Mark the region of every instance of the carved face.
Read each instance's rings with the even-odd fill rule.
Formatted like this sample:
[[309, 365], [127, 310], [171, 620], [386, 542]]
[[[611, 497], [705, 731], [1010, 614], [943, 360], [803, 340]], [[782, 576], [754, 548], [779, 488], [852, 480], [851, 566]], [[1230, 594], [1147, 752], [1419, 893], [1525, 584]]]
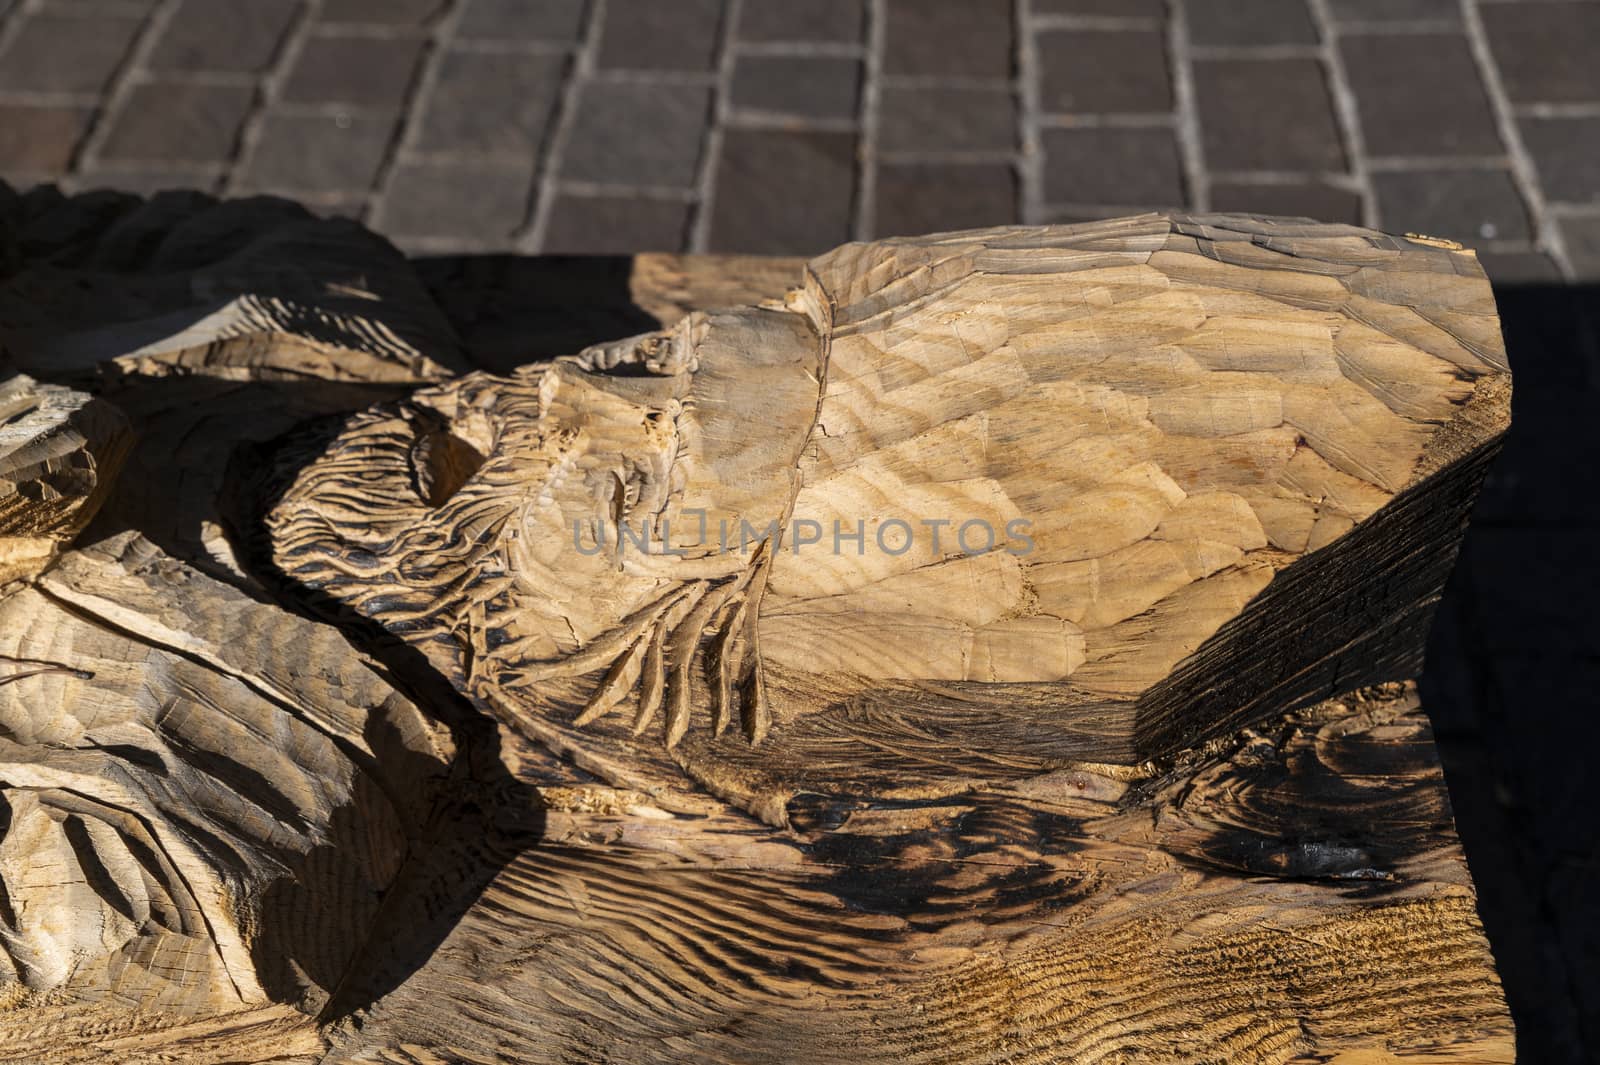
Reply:
[[[635, 733], [662, 718], [669, 748], [688, 734], [691, 706], [708, 705], [718, 734], [738, 710], [748, 735], [822, 713], [891, 715], [931, 749], [947, 740], [1023, 753], [996, 758], [1143, 758], [1142, 714], [1164, 729], [1198, 699], [1241, 713], [1265, 683], [1302, 685], [1359, 630], [1348, 616], [1306, 634], [1306, 660], [1277, 679], [1248, 677], [1202, 647], [1302, 555], [1323, 552], [1427, 472], [1429, 440], [1474, 394], [1474, 378], [1494, 365], [1494, 343], [1463, 313], [1454, 349], [1404, 340], [1419, 314], [1362, 288], [1361, 264], [1413, 253], [1332, 227], [1312, 250], [1337, 266], [1310, 271], [1243, 232], [1137, 218], [1101, 230], [1012, 230], [845, 248], [814, 262], [786, 308], [691, 316], [671, 332], [607, 346], [497, 379], [476, 374], [362, 417], [301, 474], [272, 517], [280, 566], [414, 640], [455, 680], [525, 728], [588, 726], [633, 699]], [[1488, 291], [1430, 253], [1418, 266], [1472, 288], [1447, 297], [1470, 302]], [[1272, 268], [1229, 273], [1264, 256]], [[1411, 601], [1396, 576], [1396, 609]]]
[[299, 579], [350, 603], [357, 611], [391, 624], [398, 618], [445, 674], [485, 697], [534, 700], [550, 680], [606, 671], [579, 722], [594, 721], [639, 689], [634, 731], [645, 729], [666, 708], [667, 741], [674, 744], [688, 727], [691, 659], [704, 641], [719, 662], [713, 696], [716, 729], [725, 727], [739, 697], [747, 733], [757, 739], [768, 723], [759, 692], [753, 609], [773, 548], [756, 531], [781, 527], [792, 504], [800, 450], [811, 427], [820, 379], [820, 344], [805, 318], [786, 312], [754, 310], [712, 317], [692, 315], [674, 331], [587, 350], [575, 358], [531, 366], [506, 379], [475, 374], [353, 418], [323, 455], [300, 474], [270, 519], [279, 565]]

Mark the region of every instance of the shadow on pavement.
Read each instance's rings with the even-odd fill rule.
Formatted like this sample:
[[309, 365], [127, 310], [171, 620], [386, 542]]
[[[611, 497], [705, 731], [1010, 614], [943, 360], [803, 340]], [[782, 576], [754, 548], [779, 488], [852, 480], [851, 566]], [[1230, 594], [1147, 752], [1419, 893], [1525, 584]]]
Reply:
[[1600, 893], [1593, 888], [1600, 855], [1586, 777], [1600, 741], [1600, 619], [1600, 559], [1595, 541], [1600, 505], [1600, 286], [1539, 285], [1495, 288], [1514, 380], [1513, 425], [1504, 449], [1489, 475], [1432, 634], [1421, 691], [1436, 730], [1459, 830], [1479, 893], [1480, 908], [1517, 1026], [1520, 1062], [1590, 1061], [1588, 1049], [1600, 1044]]

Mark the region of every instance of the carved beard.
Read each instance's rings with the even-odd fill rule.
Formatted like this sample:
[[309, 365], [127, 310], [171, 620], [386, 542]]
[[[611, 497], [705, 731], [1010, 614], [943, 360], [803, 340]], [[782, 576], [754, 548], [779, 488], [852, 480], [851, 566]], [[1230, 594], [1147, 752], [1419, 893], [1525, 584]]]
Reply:
[[[688, 318], [673, 331], [592, 350], [501, 379], [473, 375], [357, 420], [300, 474], [271, 517], [277, 565], [415, 644], [491, 712], [559, 752], [606, 762], [601, 775], [659, 756], [604, 719], [633, 698], [635, 732], [663, 720], [669, 765], [780, 824], [786, 795], [858, 788], [871, 776], [902, 797], [916, 765], [928, 793], [1077, 760], [1137, 763], [1249, 725], [1266, 706], [1298, 705], [1416, 671], [1432, 597], [1448, 571], [1463, 512], [1429, 498], [1469, 499], [1506, 406], [1487, 288], [1453, 259], [1410, 251], [1405, 242], [1327, 226], [1263, 236], [1246, 227], [1149, 217], [1086, 227], [980, 231], [841, 248], [812, 262], [786, 306]], [[692, 536], [700, 513], [710, 529], [786, 526], [790, 515], [825, 527], [977, 519], [994, 534], [1025, 518], [1033, 530], [1028, 556], [917, 543], [913, 552], [716, 551]], [[1428, 299], [1374, 285], [1367, 265], [1396, 258], [1428, 276]], [[712, 742], [735, 716], [762, 746], [706, 742], [689, 722], [692, 705], [710, 706]], [[621, 545], [620, 530], [670, 527], [673, 551]], [[1343, 576], [1355, 564], [1383, 570], [1382, 594], [1366, 595]], [[1271, 663], [1251, 654], [1265, 638], [1286, 649]]]
[[[673, 331], [586, 350], [576, 357], [526, 367], [505, 378], [476, 373], [352, 417], [328, 446], [300, 471], [267, 518], [276, 565], [294, 580], [331, 597], [416, 645], [453, 684], [515, 719], [548, 710], [542, 703], [552, 681], [599, 676], [573, 726], [587, 725], [633, 702], [632, 731], [637, 736], [660, 718], [669, 749], [687, 733], [697, 671], [709, 691], [712, 731], [720, 735], [736, 716], [753, 743], [770, 728], [757, 647], [758, 606], [776, 543], [766, 538], [740, 543], [739, 531], [781, 529], [793, 504], [799, 456], [814, 417], [821, 374], [818, 340], [803, 317], [771, 310], [717, 316], [691, 315]], [[760, 390], [760, 402], [731, 401], [751, 388]]]

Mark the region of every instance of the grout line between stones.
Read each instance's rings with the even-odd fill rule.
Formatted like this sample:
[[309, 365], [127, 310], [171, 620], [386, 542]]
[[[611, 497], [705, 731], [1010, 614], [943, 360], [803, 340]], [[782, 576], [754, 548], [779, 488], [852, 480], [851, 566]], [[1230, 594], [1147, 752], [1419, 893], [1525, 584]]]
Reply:
[[1040, 76], [1036, 40], [1037, 26], [1031, 8], [1031, 0], [1014, 0], [1015, 66], [1016, 96], [1015, 100], [1016, 140], [1019, 152], [1015, 163], [1019, 188], [1020, 221], [1026, 224], [1039, 224], [1042, 219], [1045, 159], [1042, 143]]
[[556, 114], [542, 146], [533, 185], [534, 199], [528, 224], [515, 243], [518, 250], [530, 254], [537, 253], [546, 241], [557, 191], [557, 185], [567, 143], [571, 138], [584, 85], [594, 76], [608, 0], [590, 0], [578, 46], [574, 52], [557, 103]]
[[275, 55], [262, 76], [251, 79], [255, 89], [251, 109], [242, 126], [232, 153], [221, 174], [219, 191], [224, 195], [238, 194], [241, 180], [261, 140], [267, 112], [279, 94], [283, 82], [299, 56], [321, 6], [321, 0], [307, 0], [299, 7], [294, 21], [286, 30]]
[[1433, 20], [1420, 19], [1387, 21], [1377, 20], [1356, 20], [1334, 21], [1341, 36], [1396, 35], [1434, 35], [1439, 34], [1458, 35], [1462, 33], [1462, 24], [1458, 21], [1437, 19]]
[[374, 220], [381, 214], [403, 156], [408, 158], [418, 139], [422, 122], [448, 48], [461, 17], [460, 0], [450, 0], [449, 4], [434, 17], [410, 83], [400, 105], [400, 116], [368, 193], [361, 221], [370, 228], [377, 229]]
[[1213, 61], [1217, 60], [1248, 61], [1260, 61], [1320, 59], [1323, 51], [1319, 45], [1285, 44], [1255, 45], [1197, 45], [1189, 44], [1188, 54], [1191, 61]]
[[569, 179], [553, 181], [553, 191], [563, 197], [594, 198], [614, 198], [623, 197], [689, 204], [693, 204], [698, 198], [698, 191], [677, 186], [667, 186], [621, 182], [578, 181]]
[[1036, 15], [1030, 14], [1029, 20], [1034, 32], [1047, 32], [1061, 30], [1078, 30], [1102, 32], [1111, 31], [1159, 31], [1162, 27], [1162, 20], [1156, 17], [1134, 16], [1105, 16], [1058, 14]]
[[1342, 32], [1331, 15], [1327, 0], [1306, 0], [1322, 41], [1322, 58], [1326, 85], [1334, 107], [1335, 118], [1343, 139], [1347, 165], [1358, 191], [1362, 194], [1362, 223], [1369, 228], [1378, 228], [1378, 206], [1359, 118], [1359, 111], [1338, 46], [1338, 39]]
[[11, 43], [12, 39], [20, 34], [24, 23], [24, 13], [31, 13], [37, 0], [23, 0], [0, 14], [0, 53]]
[[721, 124], [728, 128], [760, 130], [827, 132], [857, 132], [860, 127], [856, 117], [841, 118], [828, 118], [798, 115], [775, 111], [741, 110], [728, 109]]
[[1168, 58], [1172, 73], [1174, 97], [1174, 122], [1190, 203], [1186, 206], [1197, 212], [1209, 211], [1211, 203], [1210, 182], [1206, 169], [1197, 105], [1189, 33], [1186, 0], [1168, 0], [1167, 35]]
[[737, 24], [742, 10], [742, 0], [725, 0], [719, 35], [711, 120], [702, 142], [697, 179], [695, 185], [698, 195], [692, 208], [686, 250], [692, 252], [705, 252], [710, 246], [713, 208], [716, 194], [717, 168], [722, 155], [723, 142], [733, 110], [731, 95], [736, 59]]
[[144, 80], [144, 65], [175, 15], [182, 0], [162, 0], [150, 13], [113, 77], [91, 122], [90, 128], [73, 153], [67, 172], [75, 176], [83, 170], [86, 163], [99, 163], [99, 153], [108, 137], [114, 116], [119, 115], [135, 88]]
[[887, 23], [886, 0], [866, 0], [864, 7], [866, 20], [865, 47], [859, 107], [859, 132], [857, 142], [856, 190], [853, 207], [852, 232], [854, 240], [870, 240], [874, 234], [876, 218], [877, 153], [882, 102], [884, 41]]
[[550, 40], [506, 40], [487, 38], [464, 38], [455, 35], [450, 42], [451, 51], [462, 53], [497, 55], [558, 56], [573, 52], [573, 46], [565, 42]]
[[1575, 269], [1562, 235], [1546, 205], [1536, 168], [1522, 140], [1507, 92], [1492, 54], [1475, 0], [1460, 0], [1467, 41], [1481, 74], [1502, 143], [1508, 152], [1513, 180], [1522, 196], [1532, 220], [1537, 243], [1550, 254], [1567, 280], [1576, 280]]
[[1209, 176], [1213, 185], [1225, 184], [1280, 185], [1298, 185], [1310, 182], [1321, 183], [1358, 192], [1351, 174], [1345, 171], [1294, 170], [1231, 170], [1221, 169], [1211, 171]]
[[1600, 117], [1600, 101], [1551, 103], [1509, 104], [1510, 115], [1517, 118], [1554, 119], [1563, 118], [1581, 118]]
[[843, 42], [802, 41], [735, 41], [735, 51], [739, 57], [823, 58], [858, 59], [865, 57], [865, 48], [862, 44]]
[[1505, 169], [1511, 164], [1511, 156], [1504, 154], [1481, 156], [1378, 156], [1367, 159], [1366, 168], [1369, 174], [1426, 170], [1470, 170]]
[[1035, 116], [1035, 122], [1043, 128], [1175, 128], [1181, 124], [1180, 117], [1173, 112], [1125, 113], [1074, 114], [1058, 113], [1039, 114]]
[[[0, 90], [0, 104], [20, 106], [49, 107], [73, 107], [91, 109], [99, 106], [104, 97], [103, 93], [83, 93], [59, 92], [19, 89]], [[4, 40], [0, 40], [1, 48]]]

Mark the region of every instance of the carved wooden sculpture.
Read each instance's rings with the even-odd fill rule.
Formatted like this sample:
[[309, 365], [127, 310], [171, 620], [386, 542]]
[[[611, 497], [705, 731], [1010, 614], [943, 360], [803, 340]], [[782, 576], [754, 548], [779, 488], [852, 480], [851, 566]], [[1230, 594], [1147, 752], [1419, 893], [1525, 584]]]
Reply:
[[[78, 547], [32, 553], [0, 605], [0, 1061], [258, 1062], [1328, 1060], [1511, 1060], [1510, 1033], [1428, 734], [1408, 678], [1484, 464], [1505, 428], [1509, 384], [1488, 286], [1468, 251], [1346, 227], [1224, 216], [977, 232], [846, 247], [803, 266], [642, 257], [633, 273], [637, 305], [689, 313], [660, 332], [479, 372], [402, 260], [369, 234], [270, 202], [64, 200], [37, 193], [0, 205], [12, 261], [0, 271], [0, 345], [30, 376], [95, 392], [43, 410], [105, 410], [26, 462], [16, 418], [0, 446], [1, 528], [45, 529]], [[38, 464], [96, 474], [52, 511]], [[3, 395], [66, 389], [17, 379]], [[93, 315], [63, 315], [87, 291]]]
[[[930, 788], [1041, 771], [1053, 759], [1139, 762], [1357, 685], [1412, 675], [1482, 467], [1507, 422], [1508, 383], [1489, 291], [1468, 255], [1337, 227], [1280, 227], [1265, 233], [1153, 218], [1071, 230], [994, 231], [845, 248], [813, 262], [787, 306], [688, 316], [671, 330], [495, 377], [472, 375], [350, 420], [334, 441], [288, 449], [289, 483], [269, 518], [275, 562], [289, 575], [411, 641], [457, 686], [514, 727], [623, 784], [654, 756], [632, 737], [653, 728], [703, 786], [781, 825], [791, 794], [840, 790]], [[748, 743], [724, 735], [736, 716]]]

